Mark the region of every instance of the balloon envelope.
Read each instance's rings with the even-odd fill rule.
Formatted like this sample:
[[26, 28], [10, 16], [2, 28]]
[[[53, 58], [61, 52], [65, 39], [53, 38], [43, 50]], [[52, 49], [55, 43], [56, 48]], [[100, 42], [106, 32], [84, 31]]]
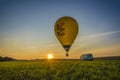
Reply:
[[54, 26], [54, 28], [55, 34], [57, 38], [67, 52], [68, 52], [77, 35], [78, 33], [78, 24], [75, 19], [71, 17], [65, 16], [66, 17], [62, 17], [57, 20]]

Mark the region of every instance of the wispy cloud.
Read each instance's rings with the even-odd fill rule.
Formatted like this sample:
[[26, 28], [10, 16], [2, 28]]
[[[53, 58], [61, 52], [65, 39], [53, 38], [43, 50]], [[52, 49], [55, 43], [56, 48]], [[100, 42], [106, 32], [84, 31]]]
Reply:
[[4, 56], [5, 55], [4, 52], [5, 54], [5, 49], [4, 48], [0, 48], [0, 56]]
[[97, 38], [104, 37], [114, 34], [120, 33], [120, 31], [110, 31], [112, 32], [108, 32], [102, 33], [94, 34], [87, 36], [85, 36], [81, 37], [79, 41], [81, 42], [81, 41], [93, 39]]
[[[82, 47], [84, 46], [84, 47], [92, 44], [88, 42], [91, 42], [91, 40], [95, 39], [99, 39], [100, 38], [109, 36], [113, 34], [117, 34], [120, 33], [120, 31], [110, 31], [112, 32], [108, 32], [102, 33], [94, 34], [87, 36], [80, 37], [76, 42], [75, 40], [76, 45], [79, 45], [78, 43], [80, 43], [81, 48]], [[52, 48], [50, 49], [54, 48], [54, 49], [59, 46], [61, 46], [58, 40], [58, 43], [53, 43], [47, 46], [47, 48]], [[83, 50], [83, 51], [87, 49], [86, 48], [84, 49]], [[88, 41], [88, 40], [89, 40], [90, 41]], [[92, 43], [93, 43], [94, 42], [92, 42]], [[79, 48], [79, 47], [78, 46], [78, 48]]]
[[[119, 41], [117, 40], [113, 41], [113, 39], [111, 40], [110, 41], [108, 37], [110, 37], [112, 35], [116, 35], [120, 33], [120, 31], [111, 31], [113, 32], [108, 32], [102, 33], [94, 34], [87, 36], [80, 37], [75, 43], [76, 47], [72, 47], [75, 49], [72, 51], [78, 51], [82, 53], [83, 53], [92, 49], [92, 50], [103, 47], [105, 48], [110, 46], [117, 45], [115, 44]], [[108, 39], [105, 40], [105, 38], [108, 38]]]
[[20, 48], [23, 50], [35, 49], [37, 48], [33, 46], [28, 47]]

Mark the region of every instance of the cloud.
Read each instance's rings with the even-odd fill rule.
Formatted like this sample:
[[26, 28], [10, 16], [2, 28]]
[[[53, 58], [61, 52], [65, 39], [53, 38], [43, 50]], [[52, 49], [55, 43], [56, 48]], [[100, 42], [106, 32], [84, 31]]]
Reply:
[[28, 47], [20, 48], [23, 50], [35, 49], [37, 48], [33, 46]]
[[48, 45], [48, 47], [55, 47], [59, 45], [60, 45], [58, 41], [57, 43], [53, 43]]
[[[118, 44], [119, 43], [119, 39], [115, 39], [114, 37], [114, 39], [110, 39], [112, 37], [109, 36], [118, 34], [120, 33], [120, 31], [111, 31], [113, 32], [108, 32], [96, 34], [94, 34], [87, 36], [80, 37], [75, 43], [75, 47], [72, 47], [75, 49], [72, 51], [78, 51], [82, 53], [86, 52], [92, 49], [93, 50], [98, 48], [102, 48], [100, 47], [104, 48], [114, 45]], [[109, 37], [110, 37], [109, 39], [108, 37]]]
[[0, 48], [0, 53], [3, 52], [4, 48]]
[[90, 36], [85, 36], [81, 37], [79, 41], [81, 42], [82, 41], [93, 39], [97, 38], [104, 37], [114, 34], [120, 33], [120, 31], [111, 31], [113, 32], [108, 32], [96, 34], [88, 35]]

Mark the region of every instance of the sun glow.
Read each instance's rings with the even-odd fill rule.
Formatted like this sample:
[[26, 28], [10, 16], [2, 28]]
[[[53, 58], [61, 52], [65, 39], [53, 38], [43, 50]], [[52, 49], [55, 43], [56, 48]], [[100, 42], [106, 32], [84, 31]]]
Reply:
[[52, 54], [48, 54], [48, 59], [52, 59], [53, 57], [53, 55]]

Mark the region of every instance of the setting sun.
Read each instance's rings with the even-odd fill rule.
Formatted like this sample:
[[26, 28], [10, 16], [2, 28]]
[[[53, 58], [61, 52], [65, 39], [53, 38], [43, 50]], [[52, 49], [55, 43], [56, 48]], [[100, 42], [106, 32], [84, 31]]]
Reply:
[[48, 59], [52, 59], [53, 57], [53, 55], [52, 54], [48, 54]]

